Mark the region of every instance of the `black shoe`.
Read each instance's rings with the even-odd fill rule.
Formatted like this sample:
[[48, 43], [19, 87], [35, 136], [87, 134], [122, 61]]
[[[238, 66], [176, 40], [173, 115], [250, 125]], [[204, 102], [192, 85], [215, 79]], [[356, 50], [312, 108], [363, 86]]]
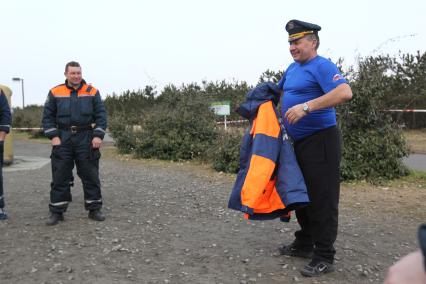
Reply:
[[312, 260], [309, 264], [305, 265], [303, 269], [300, 271], [303, 276], [308, 277], [315, 277], [320, 276], [327, 273], [335, 271], [334, 266], [334, 265], [328, 262], [324, 261], [316, 261]]
[[93, 220], [98, 221], [104, 221], [105, 219], [105, 217], [103, 213], [99, 210], [91, 210], [93, 211], [89, 211], [88, 217]]
[[283, 247], [279, 248], [279, 252], [282, 256], [283, 255], [295, 257], [308, 258], [312, 258], [313, 254], [313, 250], [312, 248], [310, 249], [303, 248], [299, 246], [294, 242], [289, 245], [284, 245]]
[[0, 209], [0, 220], [4, 220], [8, 219], [8, 215], [4, 211], [3, 209]]
[[46, 225], [51, 226], [58, 224], [59, 221], [63, 221], [64, 219], [63, 214], [59, 213], [52, 213], [48, 219], [48, 222], [47, 220]]

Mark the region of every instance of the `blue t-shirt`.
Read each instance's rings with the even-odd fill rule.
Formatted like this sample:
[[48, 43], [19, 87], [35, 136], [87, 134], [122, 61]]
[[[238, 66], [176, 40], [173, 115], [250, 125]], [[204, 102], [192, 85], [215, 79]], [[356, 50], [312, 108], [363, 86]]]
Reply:
[[[287, 69], [278, 84], [279, 88], [283, 90], [283, 96], [281, 100], [282, 106], [282, 113], [283, 117], [287, 110], [295, 105], [307, 102], [328, 93], [342, 83], [347, 83], [346, 79], [341, 75], [336, 65], [329, 60], [321, 56], [317, 56], [307, 62], [303, 63], [293, 62]], [[320, 130], [336, 125], [335, 108], [331, 107], [310, 112], [310, 113], [302, 118], [295, 124], [290, 125], [285, 118], [284, 123], [291, 137], [296, 141], [308, 136]]]

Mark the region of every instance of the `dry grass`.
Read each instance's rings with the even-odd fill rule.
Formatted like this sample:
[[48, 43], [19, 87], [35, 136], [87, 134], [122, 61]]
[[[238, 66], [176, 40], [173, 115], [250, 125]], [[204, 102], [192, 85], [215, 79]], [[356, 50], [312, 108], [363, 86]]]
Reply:
[[418, 130], [405, 130], [404, 132], [404, 136], [409, 146], [411, 154], [412, 153], [426, 154], [426, 129], [420, 129]]
[[30, 140], [36, 142], [46, 143], [50, 143], [50, 141], [48, 138], [41, 136], [39, 136], [35, 138], [32, 136], [30, 132], [26, 131], [19, 131], [13, 130], [12, 134], [13, 138], [13, 139], [20, 140]]

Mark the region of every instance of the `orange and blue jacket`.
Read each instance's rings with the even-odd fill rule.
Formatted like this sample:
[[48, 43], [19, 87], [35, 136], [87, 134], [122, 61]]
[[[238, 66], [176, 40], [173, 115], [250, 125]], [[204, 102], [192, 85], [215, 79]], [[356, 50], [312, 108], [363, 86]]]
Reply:
[[306, 186], [295, 156], [291, 143], [280, 123], [276, 106], [279, 100], [280, 92], [276, 85], [268, 82], [259, 85], [247, 94], [246, 101], [236, 111], [244, 117], [250, 120], [250, 125], [243, 138], [240, 153], [240, 169], [228, 203], [229, 208], [245, 213], [245, 218], [256, 220], [266, 220], [279, 218], [283, 221], [288, 221], [290, 211], [306, 206], [309, 202]]
[[50, 139], [59, 136], [60, 129], [69, 129], [71, 126], [84, 127], [94, 124], [93, 136], [103, 139], [104, 137], [107, 125], [106, 111], [99, 92], [96, 88], [82, 80], [80, 87], [76, 90], [68, 86], [66, 82], [53, 88], [49, 91], [47, 99], [45, 103], [42, 122], [44, 133]]

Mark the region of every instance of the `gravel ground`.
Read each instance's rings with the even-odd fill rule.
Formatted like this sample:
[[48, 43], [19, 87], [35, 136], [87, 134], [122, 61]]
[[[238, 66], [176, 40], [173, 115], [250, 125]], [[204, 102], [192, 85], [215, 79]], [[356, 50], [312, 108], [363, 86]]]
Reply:
[[[382, 283], [388, 266], [401, 256], [417, 248], [416, 231], [418, 224], [426, 220], [425, 202], [426, 198], [426, 183], [399, 182], [392, 185], [375, 187], [362, 183], [343, 185], [342, 190], [339, 235], [336, 244], [336, 272], [315, 279], [303, 278], [298, 271], [307, 260], [277, 256], [277, 248], [282, 244], [291, 242], [298, 224], [293, 219], [289, 224], [277, 221], [251, 222], [243, 219], [240, 213], [227, 209], [226, 205], [235, 176], [214, 172], [206, 167], [189, 163], [173, 163], [157, 161], [137, 161], [109, 154], [113, 151], [107, 148], [101, 162], [101, 177], [104, 199], [104, 211], [107, 217], [105, 222], [90, 221], [83, 207], [83, 196], [79, 181], [73, 189], [73, 201], [65, 216], [65, 221], [53, 227], [44, 226], [48, 213], [50, 173], [50, 165], [31, 171], [5, 172], [4, 179], [7, 208], [11, 218], [0, 223], [0, 283], [269, 283]], [[48, 157], [50, 149], [49, 143], [15, 141], [15, 154]]]

